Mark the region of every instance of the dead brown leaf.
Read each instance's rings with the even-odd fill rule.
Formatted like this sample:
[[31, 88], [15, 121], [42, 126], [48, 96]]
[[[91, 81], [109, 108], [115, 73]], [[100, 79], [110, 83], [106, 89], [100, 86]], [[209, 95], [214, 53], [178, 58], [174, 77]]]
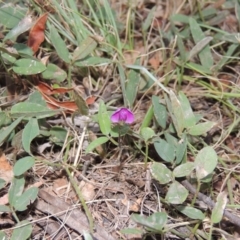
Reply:
[[81, 181], [79, 185], [79, 187], [81, 190], [81, 192], [85, 201], [90, 201], [94, 199], [95, 195], [95, 187], [91, 184], [84, 181]]
[[4, 153], [2, 153], [0, 157], [0, 178], [5, 180], [7, 183], [11, 181], [13, 177], [14, 173], [13, 175], [13, 168], [9, 163], [6, 158], [6, 157]]
[[45, 13], [37, 19], [36, 23], [34, 25], [31, 29], [29, 33], [29, 35], [27, 45], [32, 49], [33, 53], [36, 53], [38, 51], [39, 47], [44, 40], [45, 38], [45, 33], [44, 35], [46, 21], [47, 21], [48, 14], [46, 13]]

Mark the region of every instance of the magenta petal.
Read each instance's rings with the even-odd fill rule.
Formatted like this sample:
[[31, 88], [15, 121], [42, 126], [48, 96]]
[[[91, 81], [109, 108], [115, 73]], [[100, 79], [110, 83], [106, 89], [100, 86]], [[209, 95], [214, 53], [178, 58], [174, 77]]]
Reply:
[[118, 110], [114, 112], [111, 116], [111, 118], [110, 118], [113, 123], [117, 123], [121, 120], [119, 120], [120, 113], [118, 113], [122, 110], [120, 109], [118, 109]]
[[114, 123], [124, 122], [128, 124], [129, 124], [133, 123], [134, 119], [134, 115], [133, 114], [129, 109], [125, 108], [121, 108], [119, 109], [113, 113], [111, 117], [111, 121]]

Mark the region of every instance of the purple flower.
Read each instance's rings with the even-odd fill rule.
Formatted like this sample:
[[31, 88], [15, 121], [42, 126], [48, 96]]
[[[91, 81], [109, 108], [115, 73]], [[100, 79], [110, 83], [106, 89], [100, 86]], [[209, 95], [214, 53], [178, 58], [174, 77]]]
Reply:
[[111, 116], [111, 120], [113, 123], [117, 123], [122, 122], [129, 124], [133, 123], [134, 119], [134, 115], [129, 109], [125, 108], [120, 108], [114, 112]]

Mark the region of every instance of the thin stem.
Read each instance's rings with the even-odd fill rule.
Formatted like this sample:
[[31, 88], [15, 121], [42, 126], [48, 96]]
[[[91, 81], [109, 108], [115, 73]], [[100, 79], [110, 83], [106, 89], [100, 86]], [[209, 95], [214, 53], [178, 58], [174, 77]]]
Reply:
[[18, 223], [20, 222], [20, 221], [15, 212], [12, 206], [10, 206], [11, 211], [13, 216]]
[[145, 156], [144, 160], [145, 164], [145, 170], [147, 167], [147, 162], [148, 158], [149, 148], [148, 144], [146, 141], [146, 145]]
[[65, 167], [65, 169], [68, 175], [70, 181], [74, 189], [77, 194], [80, 201], [86, 214], [89, 221], [90, 232], [93, 233], [94, 222], [92, 216], [88, 207], [86, 203], [80, 190], [72, 176], [70, 171], [69, 171], [68, 167]]
[[196, 202], [197, 196], [200, 191], [201, 183], [199, 179], [197, 181], [197, 185], [196, 194], [195, 192], [194, 197], [192, 201], [191, 206], [194, 206], [195, 202]]

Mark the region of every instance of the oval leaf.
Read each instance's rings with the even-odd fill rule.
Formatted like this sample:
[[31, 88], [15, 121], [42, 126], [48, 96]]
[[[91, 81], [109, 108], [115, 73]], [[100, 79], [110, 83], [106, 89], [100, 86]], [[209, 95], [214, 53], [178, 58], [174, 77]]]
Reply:
[[99, 106], [98, 118], [99, 124], [101, 131], [104, 135], [108, 135], [110, 133], [111, 129], [111, 121], [108, 113], [107, 110], [105, 103], [101, 100]]
[[188, 206], [187, 206], [179, 205], [181, 206], [176, 206], [176, 209], [185, 215], [192, 219], [196, 219], [197, 221], [197, 219], [202, 220], [205, 218], [205, 215], [198, 209]]
[[67, 73], [56, 65], [51, 63], [50, 62], [47, 66], [46, 70], [43, 72], [42, 73], [42, 77], [45, 79], [53, 79], [58, 82], [60, 82], [64, 81], [67, 77]]
[[182, 109], [183, 113], [184, 121], [184, 126], [185, 128], [188, 127], [194, 126], [196, 123], [196, 118], [193, 112], [189, 101], [185, 94], [183, 92], [179, 92], [179, 96], [178, 97], [181, 104]]
[[10, 240], [19, 240], [19, 239], [23, 240], [27, 240], [30, 236], [32, 232], [32, 225], [28, 220], [24, 220], [20, 222], [15, 226], [16, 228], [14, 229]]
[[217, 159], [218, 159], [217, 155], [215, 151], [212, 147], [208, 146], [199, 151], [198, 155], [197, 155], [194, 163], [196, 170], [196, 174], [198, 179], [201, 179], [212, 173], [217, 165]]
[[179, 204], [183, 203], [186, 199], [188, 195], [188, 190], [178, 182], [176, 181], [170, 185], [169, 189], [165, 198], [166, 200], [167, 201], [172, 204]]
[[168, 162], [172, 162], [174, 160], [175, 156], [175, 146], [170, 144], [164, 140], [159, 138], [160, 139], [155, 140], [154, 142], [154, 146], [158, 154], [164, 161]]
[[154, 112], [154, 115], [159, 125], [164, 129], [166, 128], [167, 120], [167, 111], [165, 106], [161, 104], [160, 105], [159, 99], [160, 98], [156, 96], [152, 96], [152, 100]]
[[194, 168], [194, 163], [190, 162], [186, 162], [188, 163], [184, 163], [179, 166], [178, 166], [174, 169], [173, 173], [175, 177], [182, 177], [190, 175], [191, 171], [192, 172]]
[[147, 217], [137, 214], [132, 214], [131, 217], [135, 222], [144, 226], [155, 230], [156, 231], [161, 231], [165, 224], [166, 224], [167, 220], [167, 214], [163, 212], [157, 212], [151, 215], [152, 216]]
[[57, 53], [61, 59], [67, 63], [70, 63], [69, 52], [65, 43], [62, 39], [57, 30], [52, 26], [50, 28], [50, 39]]
[[46, 68], [44, 64], [38, 61], [31, 59], [19, 59], [14, 63], [13, 70], [15, 73], [23, 75], [31, 75], [40, 73], [46, 70]]
[[150, 170], [153, 177], [161, 183], [159, 184], [165, 184], [171, 181], [172, 179], [172, 173], [164, 164], [156, 162], [154, 162], [151, 166]]
[[227, 194], [226, 192], [222, 192], [218, 194], [217, 201], [212, 211], [211, 217], [211, 221], [214, 223], [219, 223], [222, 219], [224, 211], [225, 208], [228, 200], [227, 198]]
[[27, 156], [29, 157], [25, 157], [18, 160], [15, 164], [13, 170], [15, 176], [19, 176], [26, 172], [28, 170], [34, 165], [35, 161], [33, 157]]
[[189, 128], [188, 133], [191, 135], [195, 136], [202, 135], [206, 133], [215, 125], [217, 124], [215, 122], [207, 121], [208, 122], [200, 123]]
[[30, 117], [36, 117], [39, 119], [49, 117], [55, 115], [57, 111], [50, 110], [50, 109], [45, 106], [42, 105], [37, 103], [25, 102], [21, 102], [16, 104], [11, 108], [11, 115], [14, 115], [14, 117], [19, 116], [23, 116], [27, 118]]
[[155, 132], [150, 128], [149, 127], [145, 127], [141, 129], [140, 133], [146, 143], [149, 139], [150, 139], [155, 136]]
[[38, 193], [38, 188], [36, 187], [32, 187], [27, 190], [20, 196], [18, 197], [14, 203], [14, 208], [18, 211], [24, 211], [26, 210], [28, 205], [36, 200]]
[[31, 118], [23, 130], [22, 137], [22, 144], [24, 149], [27, 153], [31, 153], [30, 146], [31, 143], [34, 138], [39, 135], [39, 129], [38, 120], [35, 118]]
[[25, 181], [23, 177], [14, 177], [12, 182], [11, 187], [10, 187], [8, 196], [10, 205], [13, 206], [15, 202], [18, 198], [20, 195], [21, 197], [24, 187]]
[[21, 121], [23, 118], [24, 117], [19, 117], [21, 118], [16, 119], [13, 123], [6, 128], [4, 130], [3, 127], [0, 131], [0, 146], [3, 142], [10, 134], [16, 127]]
[[109, 139], [106, 137], [100, 137], [98, 138], [92, 142], [90, 143], [86, 149], [86, 153], [89, 153], [90, 152], [100, 145], [106, 143]]

